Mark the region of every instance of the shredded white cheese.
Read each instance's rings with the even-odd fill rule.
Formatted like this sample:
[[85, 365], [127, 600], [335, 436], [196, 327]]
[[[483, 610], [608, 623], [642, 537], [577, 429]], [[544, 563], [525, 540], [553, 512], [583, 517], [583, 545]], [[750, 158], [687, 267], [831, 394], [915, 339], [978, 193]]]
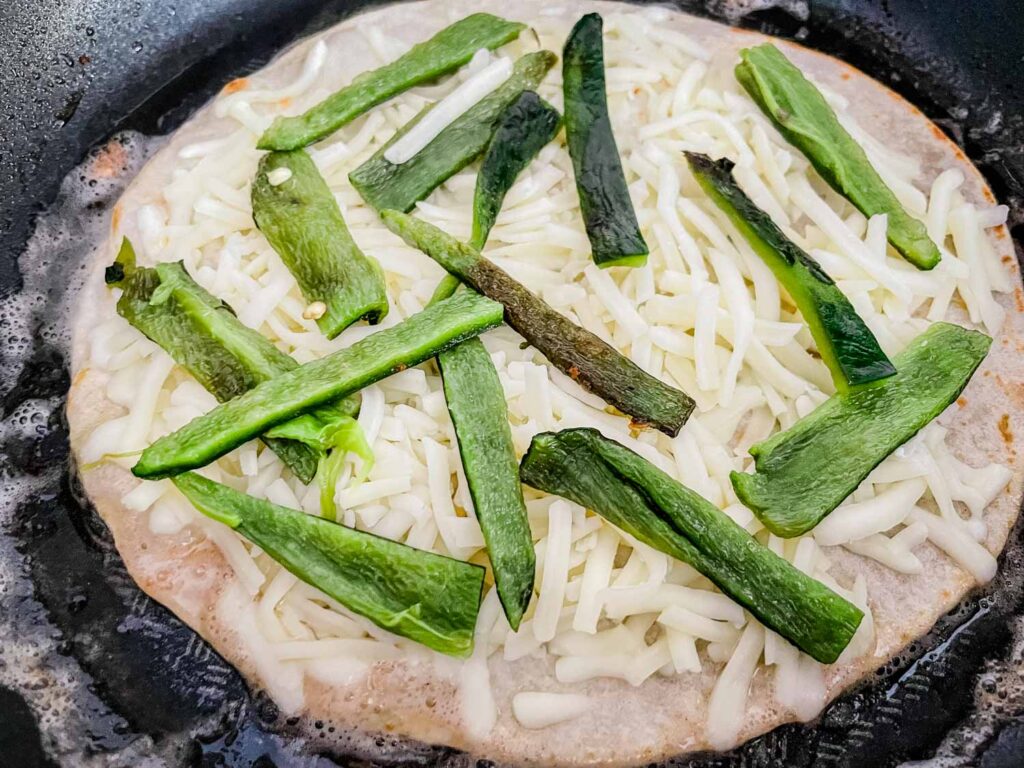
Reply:
[[707, 723], [708, 737], [713, 748], [722, 750], [734, 746], [743, 723], [749, 686], [764, 647], [764, 629], [758, 622], [750, 620], [729, 660], [720, 674], [709, 699]]
[[434, 106], [412, 128], [385, 151], [384, 158], [389, 162], [397, 165], [407, 162], [438, 136], [447, 126], [489, 94], [506, 80], [512, 73], [512, 60], [503, 56], [487, 66], [467, 80]]
[[576, 694], [533, 692], [520, 692], [513, 697], [512, 702], [513, 714], [522, 726], [531, 729], [538, 729], [575, 719], [587, 712], [593, 706], [593, 702], [589, 697]]
[[290, 179], [292, 175], [291, 169], [282, 167], [274, 169], [267, 173], [267, 181], [272, 186], [279, 186]]

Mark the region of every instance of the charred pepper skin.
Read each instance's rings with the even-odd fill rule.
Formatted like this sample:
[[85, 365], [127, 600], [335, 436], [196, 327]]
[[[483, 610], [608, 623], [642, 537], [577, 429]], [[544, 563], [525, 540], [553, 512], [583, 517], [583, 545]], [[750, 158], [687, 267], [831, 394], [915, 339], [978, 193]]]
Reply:
[[648, 374], [600, 338], [570, 321], [472, 248], [426, 222], [398, 211], [385, 211], [380, 215], [386, 226], [413, 246], [420, 249], [473, 289], [504, 304], [506, 322], [547, 357], [555, 367], [633, 419], [636, 423], [651, 426], [674, 437], [688, 418], [695, 404], [689, 396]]

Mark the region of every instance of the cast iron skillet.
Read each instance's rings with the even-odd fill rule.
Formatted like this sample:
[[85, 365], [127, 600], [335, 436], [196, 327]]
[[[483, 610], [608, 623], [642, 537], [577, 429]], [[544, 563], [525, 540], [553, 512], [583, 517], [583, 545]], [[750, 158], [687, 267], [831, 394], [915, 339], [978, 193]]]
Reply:
[[[17, 766], [53, 766], [50, 747], [60, 735], [73, 746], [60, 761], [65, 765], [137, 765], [150, 755], [169, 765], [235, 766], [467, 764], [467, 757], [446, 748], [397, 749], [383, 737], [370, 760], [340, 753], [312, 755], [266, 697], [249, 693], [237, 673], [170, 613], [143, 595], [127, 576], [104, 526], [78, 495], [68, 468], [67, 432], [60, 405], [68, 387], [68, 364], [60, 347], [37, 333], [46, 321], [45, 305], [16, 318], [8, 301], [22, 283], [17, 261], [40, 213], [54, 202], [61, 179], [96, 145], [122, 129], [161, 134], [172, 130], [228, 79], [258, 68], [289, 42], [372, 4], [374, 0], [98, 0], [77, 3], [39, 0], [0, 3], [0, 201], [0, 309], [4, 358], [20, 321], [27, 321], [31, 358], [3, 360], [14, 384], [0, 392], [0, 419], [11, 420], [26, 401], [56, 403], [42, 423], [4, 435], [0, 449], [3, 484], [13, 477], [35, 476], [38, 490], [22, 500], [11, 529], [0, 531], [0, 545], [17, 547], [9, 566], [32, 581], [27, 594], [0, 580], [0, 624], [43, 627], [51, 641], [35, 661], [44, 668], [69, 670], [75, 715], [55, 722], [30, 709], [26, 690], [0, 687], [0, 763]], [[1021, 612], [1021, 527], [1016, 526], [995, 584], [943, 619], [931, 634], [861, 688], [832, 704], [814, 726], [784, 726], [730, 754], [697, 756], [670, 762], [679, 766], [889, 766], [943, 752], [961, 758], [953, 765], [1018, 766], [1024, 759], [1024, 701], [1011, 695], [994, 709], [977, 710], [975, 694], [1007, 692], [1002, 665], [1012, 666], [1009, 622]], [[984, 171], [1000, 201], [1010, 204], [1015, 243], [1024, 236], [1024, 87], [1024, 9], [1017, 0], [810, 0], [790, 0], [740, 19], [741, 25], [797, 40], [839, 56], [891, 86], [937, 121]], [[722, 18], [722, 0], [682, 0], [676, 4], [694, 13]], [[975, 745], [969, 736], [986, 722], [994, 735]], [[0, 646], [0, 681], [16, 679], [5, 671], [4, 649]], [[60, 279], [54, 281], [53, 300], [61, 296]]]

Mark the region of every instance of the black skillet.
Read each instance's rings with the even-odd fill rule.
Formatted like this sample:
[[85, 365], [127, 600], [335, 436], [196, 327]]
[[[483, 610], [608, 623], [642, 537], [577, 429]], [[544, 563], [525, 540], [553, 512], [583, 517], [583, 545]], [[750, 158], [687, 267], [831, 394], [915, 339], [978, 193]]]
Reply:
[[[0, 0], [0, 336], [3, 356], [2, 427], [23, 416], [25, 402], [50, 404], [20, 428], [0, 430], [1, 483], [36, 478], [0, 534], [0, 553], [14, 580], [0, 576], [0, 626], [40, 643], [32, 664], [53, 674], [34, 683], [9, 666], [15, 658], [0, 645], [0, 766], [139, 765], [149, 755], [166, 765], [237, 766], [467, 764], [466, 757], [445, 748], [401, 747], [382, 737], [369, 754], [312, 754], [267, 698], [249, 693], [237, 673], [167, 611], [141, 594], [127, 576], [102, 523], [78, 498], [68, 467], [67, 434], [60, 407], [68, 385], [67, 363], [48, 316], [75, 264], [61, 262], [65, 249], [52, 248], [50, 301], [28, 308], [12, 301], [22, 282], [17, 260], [42, 212], [55, 203], [61, 179], [94, 147], [121, 129], [153, 134], [170, 132], [228, 79], [259, 67], [290, 42], [371, 4], [363, 0], [95, 0], [86, 4], [50, 0]], [[1013, 686], [1010, 622], [1021, 614], [1022, 548], [1018, 524], [994, 585], [940, 621], [937, 629], [858, 690], [833, 703], [813, 726], [784, 726], [732, 753], [672, 760], [678, 766], [886, 766], [942, 753], [954, 758], [950, 765], [1024, 766], [1024, 695]], [[1018, 250], [1024, 235], [1024, 10], [1020, 0], [810, 0], [792, 0], [740, 18], [740, 25], [791, 38], [845, 59], [894, 88], [936, 120], [982, 169], [1001, 201], [1009, 204]], [[58, 713], [39, 711], [37, 685], [51, 684], [56, 673], [65, 674], [58, 700], [69, 707]], [[687, 11], [720, 18], [727, 2], [677, 2]], [[113, 192], [91, 203], [99, 212], [112, 203]], [[25, 343], [29, 359], [8, 352]]]

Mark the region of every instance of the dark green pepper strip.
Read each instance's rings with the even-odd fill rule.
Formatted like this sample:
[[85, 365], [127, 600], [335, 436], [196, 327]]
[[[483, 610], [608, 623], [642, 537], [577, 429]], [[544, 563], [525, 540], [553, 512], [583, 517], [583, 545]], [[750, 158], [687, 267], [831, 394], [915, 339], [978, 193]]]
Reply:
[[522, 93], [502, 114], [484, 155], [475, 187], [472, 232], [469, 243], [475, 250], [482, 250], [499, 213], [504, 198], [520, 173], [557, 134], [561, 125], [561, 117], [557, 111], [534, 92], [527, 90]]
[[132, 470], [137, 476], [151, 479], [171, 476], [206, 465], [250, 439], [281, 423], [359, 390], [394, 373], [433, 357], [442, 351], [501, 323], [501, 305], [474, 293], [464, 292], [412, 316], [396, 326], [375, 333], [346, 348], [271, 379], [195, 419], [177, 431], [159, 439], [146, 449]]
[[689, 396], [651, 376], [595, 335], [571, 322], [473, 249], [428, 223], [397, 211], [384, 211], [380, 216], [388, 228], [435, 260], [446, 270], [477, 291], [504, 304], [506, 322], [542, 353], [560, 370], [641, 424], [652, 426], [674, 437], [693, 411], [694, 403]]
[[462, 462], [477, 518], [485, 539], [499, 597], [511, 627], [517, 629], [532, 596], [536, 563], [530, 527], [519, 481], [518, 464], [514, 450], [504, 391], [490, 356], [479, 339], [475, 337], [438, 355], [447, 404], [454, 425]]
[[377, 210], [392, 209], [407, 211], [442, 183], [478, 157], [485, 149], [499, 118], [507, 106], [514, 102], [522, 91], [536, 88], [557, 58], [549, 51], [540, 51], [525, 55], [516, 61], [511, 76], [490, 94], [456, 119], [418, 153], [406, 162], [396, 165], [385, 159], [384, 154], [391, 145], [411, 128], [423, 113], [401, 129], [387, 144], [349, 175], [350, 181], [366, 202]]
[[834, 396], [789, 428], [750, 448], [750, 453], [755, 459], [755, 474], [732, 472], [730, 477], [739, 500], [752, 510], [770, 531], [781, 537], [793, 537], [810, 530], [852, 493], [876, 466], [955, 401], [987, 353], [992, 340], [984, 334], [947, 323], [936, 323], [913, 341], [895, 360], [897, 374], [875, 385]]
[[848, 645], [862, 619], [864, 612], [762, 545], [717, 508], [638, 455], [592, 429], [574, 429], [536, 435], [520, 466], [523, 482], [544, 491], [561, 495], [597, 512], [614, 525], [651, 546], [693, 566], [764, 624], [822, 663], [833, 663]]
[[732, 175], [733, 163], [725, 158], [715, 162], [705, 155], [685, 152], [690, 168], [703, 190], [728, 217], [792, 297], [808, 325], [822, 359], [826, 364], [839, 391], [894, 375], [895, 369], [864, 322], [849, 301], [816, 261], [786, 237], [766, 212], [757, 207], [737, 184]]
[[257, 148], [269, 150], [289, 150], [302, 148], [329, 135], [373, 107], [413, 87], [428, 82], [453, 71], [468, 62], [478, 50], [497, 48], [517, 38], [525, 26], [485, 13], [475, 13], [445, 28], [428, 40], [415, 46], [395, 61], [360, 75], [348, 85], [299, 116], [276, 118], [260, 139]]
[[[286, 152], [274, 152], [263, 157], [252, 186], [253, 217], [257, 225], [295, 278], [307, 302], [322, 302], [327, 310], [315, 321], [326, 338], [333, 338], [355, 321], [364, 318], [375, 324], [387, 314], [388, 303], [383, 272], [375, 260], [363, 254], [351, 236], [332, 193], [308, 154], [302, 150]], [[279, 169], [289, 170], [290, 176], [280, 184], [271, 185], [266, 174]]]
[[[485, 152], [476, 182], [472, 229], [470, 245], [477, 250], [482, 250], [499, 212], [505, 196], [519, 174], [557, 133], [561, 124], [561, 118], [557, 111], [532, 91], [523, 91], [517, 100], [504, 111]], [[439, 301], [451, 295], [459, 285], [458, 279], [451, 275], [446, 275], [435, 290], [430, 302]]]
[[774, 45], [765, 44], [740, 51], [741, 61], [734, 70], [737, 79], [786, 140], [802, 152], [825, 180], [840, 194], [844, 196], [866, 216], [886, 214], [888, 218], [888, 240], [905, 259], [920, 269], [931, 269], [939, 263], [941, 256], [936, 244], [929, 239], [925, 225], [907, 213], [872, 165], [861, 147], [843, 127], [821, 93]]
[[593, 261], [600, 267], [645, 265], [649, 249], [640, 231], [629, 193], [608, 114], [602, 32], [603, 22], [600, 14], [592, 13], [582, 17], [574, 27], [565, 44], [563, 54], [563, 88], [567, 144], [573, 164], [577, 189], [586, 230], [591, 244]]
[[[299, 365], [259, 333], [243, 325], [228, 305], [208, 293], [191, 278], [180, 263], [162, 263], [153, 268], [137, 267], [131, 242], [124, 238], [116, 262], [107, 269], [107, 282], [124, 290], [117, 304], [118, 313], [165, 351], [221, 402], [232, 399], [262, 382], [295, 368]], [[330, 433], [358, 411], [359, 399], [355, 396], [318, 410], [318, 414], [301, 416], [286, 425], [294, 434], [264, 435], [263, 439], [305, 484], [311, 481], [325, 449], [321, 441], [309, 437], [314, 434]]]
[[173, 478], [175, 485], [200, 512], [232, 528], [258, 546], [291, 573], [382, 628], [446, 654], [463, 657], [471, 654], [485, 571], [482, 567], [411, 547], [368, 533], [357, 531], [322, 518], [253, 498], [191, 472]]

